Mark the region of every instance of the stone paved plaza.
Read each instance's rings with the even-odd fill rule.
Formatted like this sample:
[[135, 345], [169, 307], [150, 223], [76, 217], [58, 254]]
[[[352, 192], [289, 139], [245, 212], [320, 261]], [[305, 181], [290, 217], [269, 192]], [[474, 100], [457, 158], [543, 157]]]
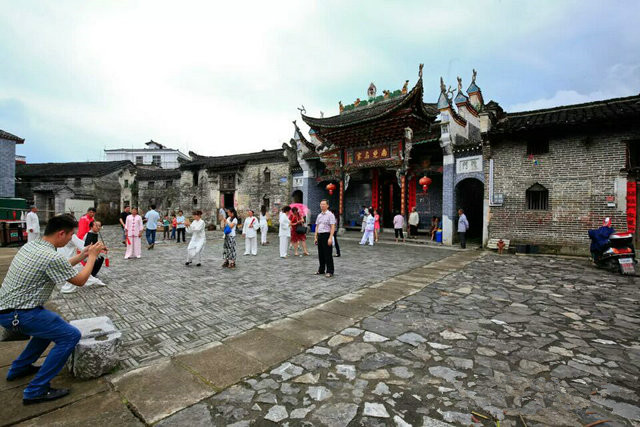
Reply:
[[250, 378], [164, 420], [160, 425], [270, 425], [276, 422], [286, 425], [373, 426], [395, 425], [400, 426], [482, 425], [519, 426], [579, 426], [603, 420], [607, 426], [640, 425], [640, 336], [640, 279], [613, 275], [592, 268], [586, 260], [487, 255], [444, 277], [415, 294], [395, 303], [260, 375]]
[[120, 242], [119, 228], [109, 227], [102, 233], [110, 249], [110, 268], [103, 267], [99, 276], [108, 286], [83, 288], [72, 294], [53, 293], [52, 303], [69, 320], [98, 316], [109, 316], [124, 334], [122, 367], [126, 369], [157, 359], [211, 343], [342, 295], [424, 264], [450, 255], [453, 251], [406, 245], [384, 244], [372, 247], [361, 247], [351, 240], [341, 241], [342, 256], [334, 259], [337, 273], [330, 279], [313, 275], [318, 266], [317, 253], [310, 234], [309, 257], [281, 259], [278, 255], [277, 234], [270, 233], [270, 246], [259, 246], [257, 256], [244, 256], [244, 237], [238, 236], [238, 254], [237, 269], [231, 270], [222, 268], [222, 233], [208, 232], [202, 267], [184, 265], [187, 245], [161, 241], [161, 234], [154, 250], [149, 251], [144, 244], [142, 258], [138, 260], [124, 260], [124, 245]]

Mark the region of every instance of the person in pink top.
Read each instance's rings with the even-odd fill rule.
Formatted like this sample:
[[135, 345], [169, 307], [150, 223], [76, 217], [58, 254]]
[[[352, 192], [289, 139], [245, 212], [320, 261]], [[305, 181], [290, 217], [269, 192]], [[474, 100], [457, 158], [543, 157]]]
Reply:
[[124, 259], [130, 259], [133, 255], [137, 258], [141, 258], [141, 238], [144, 227], [141, 216], [138, 213], [138, 208], [133, 208], [130, 215], [127, 217], [125, 225], [127, 247]]
[[397, 244], [399, 239], [400, 238], [401, 238], [404, 244], [405, 240], [405, 239], [403, 231], [404, 225], [404, 218], [398, 211], [394, 217], [393, 219], [393, 223], [395, 235], [395, 240]]
[[374, 236], [375, 242], [378, 242], [379, 238], [380, 226], [380, 218], [379, 214], [378, 209], [376, 209], [372, 212], [374, 212], [374, 221], [375, 219], [374, 226]]

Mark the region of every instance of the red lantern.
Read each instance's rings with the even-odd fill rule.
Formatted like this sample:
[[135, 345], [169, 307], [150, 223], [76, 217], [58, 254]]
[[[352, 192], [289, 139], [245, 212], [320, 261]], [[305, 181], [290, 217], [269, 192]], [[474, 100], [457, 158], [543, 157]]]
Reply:
[[419, 180], [419, 184], [422, 185], [424, 192], [426, 192], [427, 191], [429, 186], [432, 182], [432, 181], [433, 180], [428, 177], [424, 176]]
[[332, 183], [329, 183], [326, 187], [326, 188], [329, 192], [330, 195], [332, 195], [334, 190], [336, 189], [336, 185]]

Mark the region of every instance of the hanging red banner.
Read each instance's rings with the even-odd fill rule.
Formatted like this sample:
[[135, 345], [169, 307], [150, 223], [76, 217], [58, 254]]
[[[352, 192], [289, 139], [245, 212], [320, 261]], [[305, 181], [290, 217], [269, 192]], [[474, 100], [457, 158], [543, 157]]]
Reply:
[[628, 232], [634, 233], [636, 231], [637, 205], [637, 183], [634, 181], [628, 181], [627, 184], [627, 227]]

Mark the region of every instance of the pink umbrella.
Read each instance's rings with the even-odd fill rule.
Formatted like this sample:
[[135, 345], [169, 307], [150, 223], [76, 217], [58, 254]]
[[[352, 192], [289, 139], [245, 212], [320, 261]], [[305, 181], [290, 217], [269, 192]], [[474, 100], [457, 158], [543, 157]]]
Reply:
[[305, 205], [301, 203], [293, 203], [289, 205], [292, 209], [295, 207], [297, 208], [300, 213], [303, 217], [307, 215], [309, 212], [309, 208]]

